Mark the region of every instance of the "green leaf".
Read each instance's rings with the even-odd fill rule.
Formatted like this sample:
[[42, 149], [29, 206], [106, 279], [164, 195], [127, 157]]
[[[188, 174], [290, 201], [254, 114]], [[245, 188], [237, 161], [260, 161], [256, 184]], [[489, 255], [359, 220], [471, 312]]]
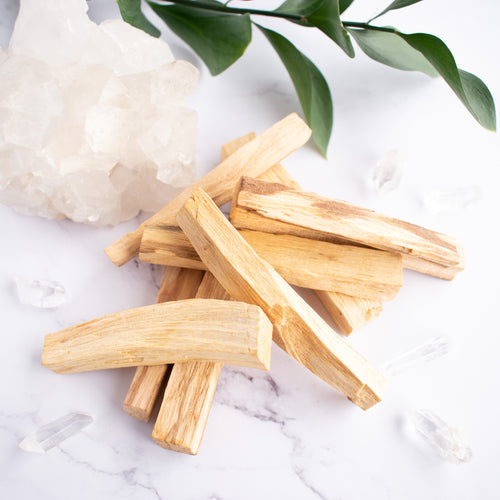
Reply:
[[453, 55], [443, 41], [432, 35], [421, 33], [407, 35], [402, 33], [397, 34], [415, 49], [422, 53], [425, 58], [430, 62], [451, 88], [478, 122], [487, 129], [492, 130], [496, 130], [496, 117], [494, 100], [486, 85], [477, 77], [467, 72], [457, 68]]
[[305, 16], [307, 16], [319, 8], [323, 4], [325, 0], [287, 0], [277, 8], [274, 12], [286, 14], [295, 14]]
[[353, 2], [353, 0], [339, 0], [339, 11], [341, 15]]
[[411, 47], [408, 43], [395, 33], [371, 30], [347, 29], [365, 54], [374, 60], [397, 69], [409, 71], [419, 71], [427, 74], [433, 77], [438, 76], [438, 72], [420, 52]]
[[159, 37], [162, 33], [146, 18], [141, 9], [141, 0], [116, 0], [118, 4], [122, 18], [125, 21], [131, 25], [155, 37]]
[[329, 37], [342, 48], [347, 55], [352, 58], [355, 55], [353, 46], [348, 33], [345, 28], [344, 28], [340, 19], [339, 2], [338, 0], [325, 0], [321, 6], [315, 11], [307, 16], [307, 25], [316, 27], [319, 29]]
[[338, 0], [287, 0], [274, 12], [300, 15], [305, 18], [291, 22], [293, 22], [302, 26], [318, 28], [342, 48], [349, 57], [354, 57], [354, 50], [348, 33], [344, 28], [340, 19], [339, 5]]
[[249, 15], [232, 15], [199, 8], [180, 5], [161, 5], [148, 2], [151, 7], [177, 35], [193, 48], [207, 66], [212, 75], [220, 74], [242, 56], [251, 41], [251, 23]]
[[423, 0], [394, 0], [390, 5], [381, 12], [374, 17], [369, 20], [368, 22], [370, 22], [380, 17], [386, 13], [392, 10], [395, 10], [403, 8], [419, 2]]
[[282, 61], [292, 80], [307, 122], [312, 130], [312, 138], [325, 158], [333, 124], [333, 107], [331, 95], [326, 81], [317, 67], [285, 37], [273, 31], [257, 25], [264, 34], [275, 50]]

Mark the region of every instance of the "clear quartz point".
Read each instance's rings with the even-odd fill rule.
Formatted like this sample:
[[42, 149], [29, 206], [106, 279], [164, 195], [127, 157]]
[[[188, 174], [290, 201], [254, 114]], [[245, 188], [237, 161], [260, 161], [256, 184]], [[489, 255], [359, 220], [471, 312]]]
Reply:
[[419, 435], [443, 458], [454, 463], [462, 463], [470, 461], [472, 457], [472, 451], [470, 446], [459, 429], [450, 426], [438, 416], [428, 410], [420, 409], [413, 411], [410, 417], [411, 422]]
[[483, 195], [481, 188], [478, 186], [466, 186], [452, 189], [439, 190], [428, 193], [424, 199], [424, 204], [426, 208], [432, 211], [437, 212], [454, 211], [464, 209], [469, 205], [482, 199]]
[[391, 150], [383, 155], [377, 163], [371, 174], [371, 184], [378, 193], [383, 194], [391, 191], [397, 188], [400, 182], [402, 175], [402, 162], [400, 154], [398, 150]]
[[19, 276], [15, 278], [18, 296], [21, 303], [31, 305], [40, 308], [56, 308], [68, 301], [68, 295], [65, 289], [60, 283], [46, 280], [34, 280]]
[[36, 431], [26, 436], [19, 445], [20, 448], [28, 452], [43, 453], [58, 445], [65, 440], [76, 434], [93, 422], [93, 418], [89, 415], [81, 413], [70, 413], [41, 427]]
[[427, 362], [433, 360], [446, 354], [450, 351], [451, 344], [449, 339], [440, 335], [439, 337], [434, 337], [423, 344], [404, 353], [390, 361], [381, 367], [381, 370], [388, 376], [392, 376], [397, 375], [405, 371], [422, 362]]

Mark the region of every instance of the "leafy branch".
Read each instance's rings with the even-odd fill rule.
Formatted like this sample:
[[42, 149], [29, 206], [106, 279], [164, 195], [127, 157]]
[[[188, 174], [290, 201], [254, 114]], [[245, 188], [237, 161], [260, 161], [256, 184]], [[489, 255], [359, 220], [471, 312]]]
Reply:
[[[381, 63], [401, 70], [422, 72], [432, 77], [441, 76], [477, 121], [486, 129], [496, 130], [495, 104], [491, 94], [484, 82], [474, 75], [458, 68], [452, 54], [443, 41], [432, 35], [423, 33], [405, 34], [392, 27], [372, 25], [371, 22], [390, 11], [407, 7], [422, 0], [395, 0], [386, 8], [367, 22], [342, 21], [339, 16], [352, 4], [353, 0], [287, 0], [276, 9], [272, 10], [233, 7], [215, 0], [146, 0], [155, 13], [164, 21], [171, 30], [192, 47], [204, 62], [212, 75], [218, 75], [239, 59], [244, 53], [252, 38], [252, 26], [257, 27], [275, 50], [290, 75], [306, 119], [313, 132], [313, 139], [322, 154], [326, 155], [333, 124], [333, 103], [327, 82], [315, 64], [288, 39], [275, 31], [263, 27], [253, 21], [254, 16], [280, 18], [307, 28], [319, 29], [344, 51], [351, 58], [355, 56], [352, 39], [367, 56]], [[146, 18], [141, 9], [141, 0], [116, 0], [124, 20], [156, 37], [160, 35], [159, 30]]]

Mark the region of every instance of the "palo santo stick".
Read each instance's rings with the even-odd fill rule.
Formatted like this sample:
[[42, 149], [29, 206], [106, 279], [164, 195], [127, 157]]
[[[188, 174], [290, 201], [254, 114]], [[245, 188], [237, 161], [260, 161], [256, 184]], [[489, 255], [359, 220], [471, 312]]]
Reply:
[[316, 290], [316, 294], [343, 334], [348, 335], [359, 329], [378, 316], [382, 311], [382, 304], [376, 300], [361, 298], [339, 293]]
[[[233, 203], [230, 215], [230, 219], [233, 225], [239, 229], [258, 230], [274, 234], [288, 234], [313, 239], [340, 244], [354, 244], [356, 243], [323, 232], [265, 217], [254, 211], [245, 209]], [[460, 243], [456, 243], [457, 250], [459, 255], [460, 263], [455, 266], [447, 266], [435, 263], [416, 257], [406, 254], [402, 254], [403, 262], [403, 267], [415, 271], [442, 279], [451, 280], [460, 272], [464, 269], [464, 247]], [[451, 237], [446, 237], [450, 239], [450, 243], [454, 241]], [[264, 179], [264, 175], [258, 178]]]
[[[197, 454], [204, 431], [215, 392], [222, 364], [205, 362], [187, 362], [173, 365], [153, 432], [153, 438], [160, 446], [185, 453]], [[204, 273], [204, 277], [196, 293], [197, 298], [207, 298], [225, 300], [231, 299], [228, 294], [211, 273]], [[251, 133], [223, 145], [221, 152], [221, 162], [238, 149], [256, 137], [255, 133]], [[193, 270], [190, 272], [202, 272]]]
[[[153, 366], [138, 366], [124, 402], [124, 410], [135, 418], [148, 422], [150, 419], [158, 398], [159, 392], [166, 374], [168, 365], [157, 365]], [[162, 281], [156, 302], [159, 303], [174, 300], [181, 300], [194, 297], [205, 273], [194, 269], [166, 266], [163, 275]], [[251, 133], [223, 145], [221, 155], [221, 162], [246, 143], [255, 138], [255, 133]], [[177, 373], [187, 364], [178, 365]], [[224, 298], [216, 296], [208, 296], [198, 298]], [[219, 289], [225, 291], [219, 284]]]
[[[380, 301], [376, 299], [360, 298], [355, 296], [337, 292], [333, 292], [322, 290], [316, 290], [316, 294], [342, 333], [346, 335], [349, 335], [377, 317], [382, 312], [382, 305]], [[301, 187], [281, 165], [275, 165], [258, 178], [271, 182], [276, 182], [297, 190], [301, 190]]]
[[[169, 365], [154, 365], [152, 366], [141, 366], [137, 367], [122, 408], [133, 417], [149, 423], [155, 406]], [[164, 270], [161, 284], [157, 297], [157, 303], [194, 298], [204, 275], [202, 271], [167, 266]]]
[[381, 373], [373, 367], [358, 353], [342, 340], [270, 266], [258, 256], [223, 215], [207, 194], [199, 188], [177, 214], [177, 222], [190, 239], [203, 261], [230, 295], [237, 300], [244, 300], [259, 305], [270, 318], [274, 326], [273, 339], [281, 348], [314, 373], [341, 392], [363, 409], [367, 409], [381, 400], [385, 387], [385, 380]]
[[[369, 299], [392, 300], [397, 294], [403, 283], [402, 270], [402, 260], [399, 254], [347, 245], [341, 245], [287, 235], [278, 235], [257, 231], [239, 230], [240, 234], [259, 256], [273, 266], [276, 271], [290, 284], [315, 290], [333, 291]], [[146, 262], [199, 269], [207, 269], [186, 236], [178, 227], [146, 226], [144, 230], [139, 258]]]
[[111, 245], [104, 250], [115, 265], [123, 265], [138, 254], [143, 230], [145, 224], [157, 224], [176, 225], [175, 216], [184, 203], [196, 189], [203, 188], [214, 200], [219, 206], [231, 200], [234, 190], [238, 183], [241, 176], [245, 173], [252, 176], [258, 176], [273, 165], [280, 161], [307, 142], [311, 134], [309, 127], [293, 112], [242, 147], [203, 177], [186, 189], [163, 208], [135, 230]]
[[[176, 451], [192, 454], [196, 454], [199, 449], [216, 389], [220, 372], [222, 367], [222, 363], [198, 362], [189, 362], [187, 363], [178, 363], [174, 365], [167, 384], [158, 416], [153, 431], [153, 439], [162, 447]], [[231, 298], [212, 274], [207, 271], [195, 297], [227, 300]]]
[[223, 161], [233, 154], [239, 149], [244, 146], [255, 138], [256, 136], [255, 132], [250, 132], [250, 133], [235, 139], [222, 145], [221, 148], [221, 161]]
[[[314, 194], [291, 189], [283, 185], [244, 177], [234, 205], [267, 219], [293, 225], [296, 228], [306, 228], [306, 234], [301, 236], [311, 236], [311, 231], [317, 233], [317, 239], [339, 238], [362, 245], [412, 256], [413, 260], [417, 259], [438, 264], [442, 266], [460, 268], [464, 262], [458, 244], [453, 238], [412, 224], [388, 217], [365, 208], [355, 206], [346, 202], [330, 199]], [[231, 220], [239, 227], [237, 212], [233, 210]]]
[[73, 373], [91, 370], [192, 361], [211, 361], [269, 370], [272, 325], [260, 308], [243, 303], [204, 299], [190, 299], [153, 305], [119, 312], [50, 334], [46, 335], [42, 356], [42, 364], [59, 373]]
[[[380, 300], [360, 298], [336, 292], [320, 291], [315, 291], [318, 297], [342, 333], [348, 335], [359, 329], [379, 315], [383, 309]], [[277, 164], [266, 171], [258, 178], [271, 182], [278, 182], [294, 189], [301, 190], [301, 186], [297, 183], [283, 166]], [[250, 133], [248, 135], [226, 144], [222, 148], [222, 155], [228, 155], [233, 153], [237, 147], [241, 147], [245, 142], [252, 139], [256, 134]], [[264, 229], [257, 224], [255, 228]], [[339, 240], [340, 242], [345, 244], [345, 241]]]

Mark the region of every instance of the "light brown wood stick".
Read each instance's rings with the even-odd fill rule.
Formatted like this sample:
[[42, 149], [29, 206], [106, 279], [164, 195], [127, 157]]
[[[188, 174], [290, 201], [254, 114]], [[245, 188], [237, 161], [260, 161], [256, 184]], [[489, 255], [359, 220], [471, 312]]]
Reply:
[[382, 313], [382, 305], [380, 301], [369, 299], [365, 299], [344, 294], [317, 290], [316, 294], [342, 333], [348, 335], [361, 328], [374, 319]]
[[[151, 366], [141, 366], [137, 367], [122, 408], [133, 417], [146, 422], [150, 420], [158, 399], [161, 388], [169, 365], [155, 365]], [[157, 303], [194, 298], [203, 277], [204, 271], [166, 266], [164, 270], [160, 287], [157, 297]]]
[[[369, 299], [392, 300], [399, 291], [403, 283], [402, 268], [402, 259], [399, 254], [347, 245], [341, 245], [288, 235], [277, 235], [258, 231], [240, 230], [240, 234], [259, 256], [273, 266], [276, 271], [290, 284], [315, 290], [333, 291]], [[144, 230], [139, 257], [142, 261], [157, 264], [167, 264], [195, 269], [207, 269], [185, 234], [178, 227], [146, 226]]]
[[[222, 364], [206, 362], [190, 362], [186, 363], [178, 363], [174, 365], [167, 384], [158, 416], [153, 431], [153, 439], [161, 446], [168, 449], [191, 454], [198, 453], [215, 393]], [[212, 274], [206, 272], [196, 297], [228, 300], [231, 298]]]
[[[358, 330], [369, 322], [376, 318], [382, 311], [382, 304], [379, 300], [371, 299], [365, 299], [336, 292], [320, 291], [315, 291], [318, 297], [338, 328], [343, 334], [348, 335]], [[270, 182], [276, 182], [298, 190], [303, 189], [299, 185], [282, 165], [278, 164], [272, 167], [262, 174], [259, 178]], [[222, 154], [230, 154], [235, 151], [233, 148], [240, 147], [244, 142], [252, 138], [256, 135], [251, 133], [246, 136], [227, 144], [222, 147]], [[346, 243], [342, 239], [339, 243]]]
[[[215, 392], [222, 364], [205, 362], [190, 362], [173, 364], [169, 383], [166, 387], [161, 406], [153, 432], [153, 438], [160, 446], [177, 451], [193, 454], [197, 453], [200, 445]], [[228, 294], [211, 273], [206, 272], [195, 296], [199, 298], [208, 298], [224, 300], [231, 299]], [[223, 145], [221, 149], [221, 162], [251, 140], [255, 138], [255, 133], [251, 133]]]
[[143, 230], [145, 224], [157, 224], [176, 225], [175, 216], [184, 203], [197, 188], [203, 188], [214, 200], [219, 206], [231, 200], [235, 188], [244, 173], [256, 177], [306, 143], [312, 133], [305, 122], [294, 113], [292, 113], [246, 144], [203, 177], [187, 188], [163, 208], [135, 230], [106, 248], [105, 252], [114, 264], [121, 266], [138, 254]]
[[[454, 238], [424, 228], [377, 213], [371, 210], [344, 202], [323, 197], [316, 194], [295, 190], [279, 184], [243, 177], [240, 188], [233, 205], [261, 218], [292, 225], [294, 230], [300, 233], [295, 235], [311, 237], [311, 232], [316, 233], [318, 239], [339, 238], [369, 247], [410, 255], [413, 261], [417, 259], [447, 267], [460, 269], [464, 263], [461, 248]], [[241, 228], [241, 214], [233, 208], [231, 218], [234, 225]], [[306, 228], [304, 235], [299, 228]]]
[[205, 299], [190, 299], [152, 305], [119, 312], [50, 334], [46, 335], [42, 355], [42, 364], [58, 373], [73, 373], [92, 370], [193, 361], [210, 361], [269, 370], [272, 327], [266, 316], [260, 308], [245, 303]]
[[203, 190], [198, 189], [177, 214], [177, 222], [189, 238], [207, 267], [235, 300], [244, 300], [262, 307], [273, 323], [273, 340], [295, 359], [332, 386], [336, 388], [363, 409], [367, 409], [381, 400], [385, 387], [385, 378], [327, 325], [323, 319], [278, 275], [271, 266], [261, 259], [244, 240]]
[[[345, 335], [349, 335], [377, 317], [382, 311], [382, 304], [379, 300], [371, 299], [364, 299], [336, 292], [320, 291], [315, 291], [318, 297], [334, 321], [338, 329]], [[282, 165], [278, 164], [272, 167], [262, 174], [259, 178], [270, 182], [278, 182], [294, 189], [301, 190], [301, 186], [294, 179]], [[251, 133], [222, 147], [222, 154], [232, 154], [235, 148], [240, 147], [244, 142], [249, 140], [256, 135]], [[346, 243], [342, 240], [339, 240], [340, 243]], [[286, 231], [282, 234], [287, 234]]]
[[[140, 366], [136, 368], [135, 374], [124, 402], [124, 410], [135, 418], [149, 422], [157, 402], [160, 390], [167, 373], [168, 365], [156, 365], [152, 366]], [[194, 297], [205, 273], [199, 270], [166, 266], [163, 274], [162, 281], [156, 302], [159, 303], [174, 300], [181, 300]], [[257, 135], [253, 132], [223, 145], [221, 153], [221, 162], [251, 140]], [[179, 372], [187, 364], [181, 364], [175, 372]], [[199, 298], [220, 298], [214, 295], [213, 297], [208, 296]], [[219, 289], [224, 290], [220, 285]]]
[[[322, 290], [316, 290], [316, 294], [340, 331], [345, 335], [349, 335], [377, 317], [382, 312], [382, 305], [380, 300], [374, 299], [362, 298], [338, 292], [334, 292]], [[279, 183], [297, 190], [301, 190], [300, 186], [291, 176], [283, 166], [279, 165], [275, 165], [258, 178], [266, 181]]]

